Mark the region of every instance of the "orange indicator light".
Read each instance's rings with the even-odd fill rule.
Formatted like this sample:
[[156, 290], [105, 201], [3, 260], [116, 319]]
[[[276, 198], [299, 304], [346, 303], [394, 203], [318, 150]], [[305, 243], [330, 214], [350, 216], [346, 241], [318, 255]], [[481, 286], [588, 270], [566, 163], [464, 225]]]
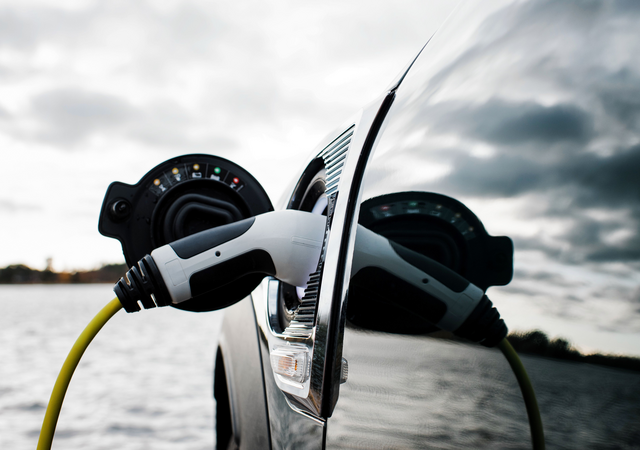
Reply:
[[159, 179], [155, 179], [154, 181], [154, 185], [158, 186], [159, 184], [160, 186], [161, 181]]
[[197, 163], [193, 165], [193, 169], [197, 171], [200, 169], [199, 163], [198, 165]]
[[288, 347], [277, 347], [272, 350], [270, 356], [272, 368], [275, 374], [279, 375], [282, 381], [289, 382], [303, 383], [307, 378], [307, 371], [309, 354], [307, 348], [290, 346]]
[[173, 174], [177, 174], [179, 173], [179, 169], [177, 168], [173, 168], [172, 171]]

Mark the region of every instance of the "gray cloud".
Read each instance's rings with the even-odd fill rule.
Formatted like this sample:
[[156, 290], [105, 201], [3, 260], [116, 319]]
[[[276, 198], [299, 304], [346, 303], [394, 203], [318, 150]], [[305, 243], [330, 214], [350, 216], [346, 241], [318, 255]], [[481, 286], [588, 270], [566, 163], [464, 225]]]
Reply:
[[64, 149], [76, 149], [92, 136], [109, 134], [131, 139], [153, 147], [210, 148], [225, 150], [234, 149], [237, 145], [233, 138], [209, 132], [197, 138], [189, 136], [189, 129], [199, 126], [198, 119], [181, 107], [175, 101], [156, 101], [151, 104], [139, 107], [118, 96], [78, 89], [66, 88], [44, 92], [32, 99], [30, 110], [37, 123], [37, 129], [27, 133], [22, 131], [22, 137], [30, 138], [53, 144]]
[[[579, 217], [571, 217], [572, 213], [570, 210], [567, 215], [567, 225], [565, 231], [552, 239], [542, 240], [540, 236], [526, 237], [515, 235], [511, 236], [517, 251], [535, 250], [540, 251], [553, 260], [567, 264], [604, 263], [617, 262], [627, 264], [629, 268], [635, 267], [640, 270], [640, 240], [634, 227], [638, 227], [638, 220], [628, 223], [597, 221], [583, 216]], [[616, 244], [612, 244], [607, 241], [607, 236], [617, 231], [633, 229], [630, 236]]]
[[[636, 205], [640, 198], [640, 178], [637, 171], [640, 166], [640, 144], [627, 149], [622, 149], [609, 156], [600, 157], [595, 155], [585, 154], [577, 159], [569, 154], [559, 167], [558, 172], [559, 177], [565, 177], [568, 183], [572, 183], [581, 187], [583, 195], [578, 195], [578, 200], [581, 205], [586, 207], [595, 204], [606, 206], [619, 206]], [[557, 184], [562, 184], [560, 179]]]
[[234, 85], [221, 90], [217, 90], [210, 104], [212, 108], [218, 108], [222, 105], [225, 114], [241, 117], [243, 122], [250, 121], [270, 122], [276, 119], [276, 115], [285, 100], [280, 84], [272, 72], [267, 72], [258, 77], [247, 77], [239, 76]]
[[[330, 52], [341, 60], [351, 62], [355, 60], [360, 61], [375, 58], [387, 59], [400, 51], [407, 53], [406, 62], [417, 53], [430, 36], [428, 32], [430, 28], [424, 24], [433, 18], [439, 20], [444, 19], [439, 11], [433, 9], [442, 6], [428, 2], [419, 2], [411, 7], [411, 14], [407, 14], [407, 9], [392, 3], [382, 2], [368, 2], [365, 7], [354, 4], [349, 12], [349, 4], [339, 3], [339, 8], [334, 8], [333, 13], [326, 16], [323, 24], [325, 29], [339, 29], [345, 32], [337, 33], [326, 33], [321, 37], [326, 43], [326, 52]], [[444, 10], [449, 11], [449, 5]], [[397, 67], [398, 72], [403, 67]]]
[[564, 152], [557, 150], [552, 158], [534, 157], [522, 152], [500, 153], [494, 157], [486, 158], [475, 157], [464, 151], [448, 150], [429, 155], [429, 159], [439, 156], [451, 160], [455, 168], [449, 175], [436, 182], [442, 189], [462, 193], [473, 192], [475, 196], [498, 197], [510, 197], [523, 194], [540, 192], [563, 196], [570, 195], [575, 206], [588, 207], [635, 207], [640, 199], [640, 179], [637, 174], [640, 163], [640, 144], [626, 149], [621, 149], [609, 156], [601, 156], [586, 152], [580, 153], [569, 150]]
[[625, 13], [640, 13], [640, 3], [635, 0], [614, 0], [612, 5], [614, 9], [618, 12]]
[[26, 204], [18, 203], [14, 201], [7, 199], [0, 199], [0, 212], [7, 213], [32, 212], [36, 212], [44, 210], [41, 206], [30, 204]]
[[[635, 290], [630, 299], [632, 303], [640, 305], [640, 288], [639, 288]], [[640, 306], [637, 307], [640, 308]], [[638, 311], [639, 313], [640, 311], [640, 310]]]
[[563, 249], [556, 245], [541, 240], [539, 236], [528, 237], [524, 237], [517, 235], [513, 236], [509, 236], [513, 239], [515, 251], [525, 251], [530, 250], [541, 251], [553, 260], [560, 260], [563, 253]]
[[[477, 110], [478, 118], [474, 132], [478, 136], [487, 140], [502, 144], [519, 144], [526, 142], [553, 143], [563, 141], [585, 142], [592, 134], [592, 130], [589, 118], [582, 110], [570, 105], [556, 105], [547, 107], [529, 103], [516, 110], [498, 105], [492, 110]], [[489, 119], [487, 123], [481, 123], [480, 116]], [[495, 105], [487, 105], [491, 107]]]
[[[461, 133], [468, 138], [473, 138], [504, 146], [535, 144], [539, 146], [568, 142], [573, 143], [586, 143], [594, 134], [592, 119], [588, 114], [576, 106], [568, 104], [561, 104], [546, 106], [531, 102], [516, 103], [493, 99], [485, 103], [471, 108], [465, 103], [455, 102], [440, 104], [430, 110], [428, 119], [436, 131]], [[537, 151], [544, 150], [544, 147], [536, 147]]]
[[603, 83], [598, 87], [597, 92], [598, 99], [602, 105], [606, 113], [611, 116], [620, 124], [624, 127], [635, 132], [640, 122], [640, 76], [628, 68], [624, 68], [617, 72], [612, 74], [605, 78]]
[[38, 134], [40, 139], [65, 145], [74, 144], [82, 140], [92, 133], [98, 130], [104, 131], [112, 130], [121, 126], [137, 115], [136, 110], [127, 102], [113, 95], [83, 91], [75, 89], [58, 89], [38, 95], [32, 100], [31, 111], [44, 127]]
[[216, 41], [231, 31], [229, 24], [218, 15], [214, 15], [210, 11], [206, 11], [191, 4], [187, 3], [181, 5], [174, 11], [162, 16], [156, 13], [158, 20], [158, 24], [162, 31], [159, 35], [168, 32], [165, 36], [164, 42], [169, 43], [173, 43], [180, 51], [189, 50], [195, 54], [201, 54], [205, 52], [209, 52]]
[[[463, 132], [472, 137], [492, 143], [522, 146], [532, 141], [555, 144], [561, 141], [586, 142], [597, 133], [619, 131], [609, 123], [611, 119], [617, 121], [619, 127], [636, 132], [640, 112], [640, 67], [636, 59], [627, 57], [640, 51], [640, 43], [637, 38], [637, 8], [633, 1], [607, 1], [559, 2], [550, 0], [516, 4], [500, 10], [482, 24], [472, 46], [430, 78], [418, 103], [424, 105], [422, 113], [414, 119], [437, 118], [436, 112], [445, 113], [455, 124], [443, 120], [435, 122], [445, 130]], [[545, 99], [547, 106], [534, 97], [533, 101], [511, 104], [505, 99], [494, 98], [465, 111], [456, 111], [456, 105], [431, 105], [430, 97], [450, 81], [457, 83], [465, 79], [463, 74], [474, 79], [479, 71], [487, 74], [486, 93], [499, 86], [501, 81], [516, 84], [503, 78], [500, 69], [509, 66], [504, 73], [519, 80], [518, 99], [535, 92], [551, 94]], [[556, 97], [560, 91], [562, 99], [549, 106], [548, 101]], [[461, 123], [466, 120], [476, 121], [477, 127]], [[515, 24], [506, 29], [504, 23]]]
[[11, 114], [4, 108], [0, 104], [0, 120], [6, 120], [10, 118], [11, 116]]
[[594, 262], [609, 262], [613, 261], [635, 263], [640, 262], [640, 239], [637, 234], [619, 245], [605, 245], [598, 241], [598, 245], [593, 245], [594, 249], [587, 254], [587, 260]]
[[624, 301], [630, 303], [635, 303], [635, 299], [634, 297], [637, 291], [628, 288], [623, 286], [611, 284], [592, 290], [590, 293], [591, 296], [602, 300], [617, 301]]
[[[303, 6], [302, 11], [318, 11], [318, 18], [308, 22], [318, 27], [318, 36], [301, 29], [299, 41], [310, 44], [287, 43], [292, 33], [282, 31], [290, 20], [278, 13], [279, 8], [260, 4], [235, 6], [212, 3], [182, 2], [170, 7], [135, 1], [131, 2], [88, 2], [75, 9], [23, 5], [0, 7], [0, 48], [10, 48], [20, 54], [20, 59], [7, 73], [0, 66], [0, 77], [19, 84], [23, 80], [39, 81], [30, 85], [58, 87], [33, 98], [31, 108], [23, 117], [15, 106], [17, 119], [15, 125], [3, 127], [3, 131], [19, 139], [34, 139], [66, 149], [78, 149], [95, 135], [122, 137], [162, 148], [241, 148], [239, 130], [248, 137], [247, 126], [272, 127], [276, 136], [292, 118], [307, 129], [330, 129], [357, 109], [350, 97], [329, 99], [311, 89], [335, 69], [361, 68], [372, 60], [394, 56], [399, 45], [398, 33], [412, 47], [406, 50], [408, 58], [424, 42], [424, 19], [418, 16], [408, 19], [412, 24], [398, 29], [396, 22], [407, 15], [394, 6], [375, 5], [357, 16], [348, 12], [362, 9], [361, 5], [345, 6], [337, 2], [320, 8]], [[168, 121], [162, 106], [133, 104], [124, 96], [108, 94], [95, 87], [100, 76], [93, 73], [94, 60], [99, 68], [104, 65], [116, 84], [123, 83], [123, 91], [128, 92], [137, 83], [143, 84], [145, 93], [167, 90], [167, 97], [180, 98], [178, 87], [183, 82], [194, 83], [185, 87], [188, 111], [177, 108], [176, 121]], [[310, 79], [308, 88], [301, 81], [287, 82], [297, 76]], [[341, 25], [348, 25], [339, 33], [324, 33]], [[411, 8], [427, 11], [429, 7], [418, 4]], [[318, 54], [330, 63], [317, 64]], [[51, 77], [43, 84], [41, 76]], [[97, 60], [104, 53], [105, 61]]]
[[520, 281], [525, 280], [553, 284], [554, 286], [571, 287], [569, 288], [583, 286], [583, 284], [575, 281], [569, 280], [562, 274], [554, 272], [519, 269], [514, 270], [514, 278]]
[[199, 53], [209, 50], [214, 37], [220, 36], [228, 27], [220, 17], [211, 13], [210, 9], [204, 10], [191, 3], [183, 3], [173, 10], [163, 11], [153, 8], [153, 4], [146, 2], [96, 2], [81, 9], [70, 10], [37, 6], [12, 7], [8, 6], [0, 8], [0, 47], [10, 47], [22, 50], [34, 50], [41, 42], [54, 43], [62, 43], [73, 46], [84, 45], [87, 41], [104, 42], [116, 37], [130, 28], [146, 34], [153, 46], [164, 53], [170, 52], [176, 55]]
[[[557, 237], [571, 246], [570, 252], [565, 249], [563, 258], [568, 262], [595, 261], [599, 262], [616, 261], [640, 261], [640, 179], [638, 173], [640, 166], [640, 145], [616, 152], [609, 156], [600, 156], [587, 153], [577, 154], [571, 151], [559, 153], [551, 160], [532, 158], [525, 154], [500, 155], [490, 158], [476, 158], [465, 152], [456, 152], [452, 159], [455, 169], [449, 175], [423, 186], [424, 190], [429, 190], [491, 198], [517, 197], [523, 195], [533, 195], [537, 201], [528, 213], [533, 218], [550, 217], [563, 218], [571, 223], [563, 234]], [[516, 239], [516, 248], [536, 248], [555, 258], [561, 257], [561, 251], [551, 243], [544, 243], [536, 238]], [[619, 230], [628, 230], [628, 237], [615, 245], [606, 240], [608, 236]], [[592, 208], [608, 211], [607, 217], [595, 219], [587, 213]]]
[[[601, 330], [621, 332], [635, 332], [640, 331], [640, 320], [638, 304], [640, 289], [617, 283], [615, 279], [610, 279], [608, 284], [604, 285], [576, 282], [544, 272], [518, 270], [511, 285], [499, 288], [504, 294], [524, 297], [540, 310], [547, 314], [569, 320], [573, 322], [589, 322]], [[610, 320], [602, 320], [605, 316]]]
[[81, 33], [86, 29], [91, 16], [81, 13], [72, 13], [52, 8], [19, 8], [5, 7], [0, 10], [0, 47], [10, 47], [20, 49], [32, 49], [46, 37], [55, 39], [70, 32]]

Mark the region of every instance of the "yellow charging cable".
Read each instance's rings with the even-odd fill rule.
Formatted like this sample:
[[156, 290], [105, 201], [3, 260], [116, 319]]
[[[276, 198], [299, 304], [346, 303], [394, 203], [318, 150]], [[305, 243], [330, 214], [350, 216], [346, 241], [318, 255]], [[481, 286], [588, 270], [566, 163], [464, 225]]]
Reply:
[[46, 411], [38, 443], [37, 450], [50, 450], [56, 426], [64, 398], [72, 376], [84, 352], [93, 339], [110, 318], [123, 307], [118, 298], [114, 298], [93, 318], [75, 342], [64, 363], [56, 381]]
[[[61, 369], [53, 389], [45, 415], [38, 443], [37, 450], [50, 450], [57, 423], [64, 398], [72, 376], [82, 356], [90, 343], [101, 329], [122, 307], [117, 297], [111, 301], [93, 318], [75, 342]], [[520, 359], [506, 337], [498, 345], [511, 367], [516, 377], [522, 392], [529, 420], [534, 450], [544, 450], [545, 446], [543, 428], [541, 418], [532, 384]]]
[[506, 338], [505, 338], [497, 345], [507, 360], [513, 371], [516, 377], [522, 393], [529, 421], [533, 446], [533, 450], [545, 450], [545, 444], [543, 426], [539, 410], [533, 387], [525, 369], [518, 355]]

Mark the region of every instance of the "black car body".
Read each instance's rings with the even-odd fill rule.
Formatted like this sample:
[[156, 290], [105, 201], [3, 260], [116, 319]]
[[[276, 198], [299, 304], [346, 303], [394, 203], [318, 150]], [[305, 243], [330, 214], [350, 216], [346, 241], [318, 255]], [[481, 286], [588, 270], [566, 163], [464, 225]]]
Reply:
[[[528, 331], [540, 328], [554, 336], [569, 336], [585, 353], [602, 348], [609, 353], [638, 353], [640, 318], [638, 313], [640, 190], [640, 4], [634, 1], [592, 1], [579, 2], [494, 0], [461, 3], [418, 55], [381, 96], [321, 142], [276, 209], [299, 209], [328, 216], [321, 261], [305, 292], [268, 277], [249, 296], [227, 310], [215, 367], [216, 428], [218, 449], [425, 448], [529, 448], [530, 440], [526, 415], [515, 379], [497, 351], [453, 340], [407, 310], [398, 307], [373, 290], [351, 283], [351, 267], [358, 223], [446, 265], [487, 291], [512, 330]], [[539, 400], [550, 448], [638, 448], [640, 437], [640, 377], [637, 372], [586, 363], [564, 340], [543, 341], [539, 357], [525, 357]], [[304, 353], [309, 360], [303, 376], [293, 382], [273, 372], [274, 352], [293, 349]], [[570, 355], [573, 362], [550, 358]]]

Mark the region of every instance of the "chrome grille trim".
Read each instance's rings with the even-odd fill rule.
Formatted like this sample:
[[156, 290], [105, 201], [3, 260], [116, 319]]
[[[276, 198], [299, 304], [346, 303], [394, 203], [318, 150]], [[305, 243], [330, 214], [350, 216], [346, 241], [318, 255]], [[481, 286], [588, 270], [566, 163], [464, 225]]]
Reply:
[[338, 191], [338, 184], [342, 169], [354, 131], [355, 125], [352, 125], [339, 136], [321, 152], [319, 156], [323, 158], [325, 163], [327, 184], [326, 191], [327, 198]]
[[351, 125], [320, 152], [318, 157], [323, 159], [326, 172], [325, 183], [326, 187], [325, 194], [328, 199], [328, 214], [327, 227], [325, 231], [322, 254], [317, 271], [310, 275], [308, 284], [300, 304], [293, 318], [282, 334], [286, 337], [308, 339], [313, 335], [313, 329], [315, 325], [318, 299], [324, 254], [329, 231], [329, 226], [333, 212], [333, 207], [338, 190], [340, 178], [354, 131], [355, 125]]

